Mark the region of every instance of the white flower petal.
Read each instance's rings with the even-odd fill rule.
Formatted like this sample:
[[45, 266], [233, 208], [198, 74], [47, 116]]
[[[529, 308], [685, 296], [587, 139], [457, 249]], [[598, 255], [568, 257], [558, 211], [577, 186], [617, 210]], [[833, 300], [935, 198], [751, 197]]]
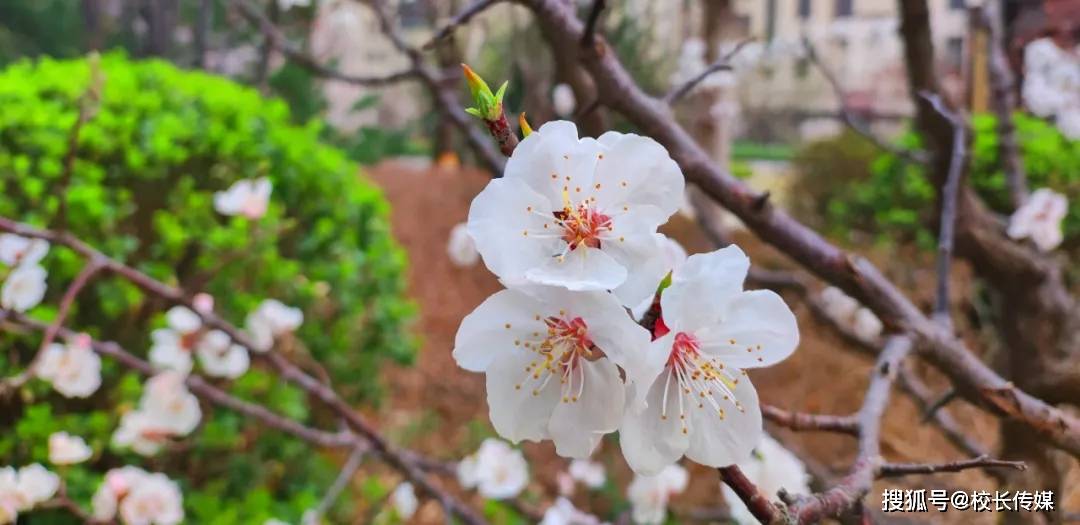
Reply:
[[658, 207], [663, 213], [664, 221], [677, 211], [683, 196], [685, 182], [682, 172], [663, 147], [653, 139], [635, 134], [624, 134], [616, 132], [606, 132], [597, 139], [607, 150], [603, 159], [597, 164], [595, 181], [603, 184], [597, 194], [599, 200], [624, 204], [646, 204]]
[[554, 378], [542, 386], [528, 381], [531, 376], [526, 370], [533, 362], [533, 354], [523, 350], [515, 352], [506, 352], [494, 359], [486, 372], [487, 397], [491, 422], [500, 436], [515, 443], [525, 440], [539, 441], [549, 437], [548, 424], [555, 407], [560, 402], [560, 386], [558, 378]]
[[93, 451], [81, 437], [71, 435], [66, 432], [57, 432], [50, 435], [48, 441], [48, 450], [49, 462], [58, 465], [68, 465], [81, 463], [89, 459], [93, 456]]
[[701, 351], [710, 356], [719, 358], [725, 365], [740, 368], [751, 368], [769, 366], [785, 359], [793, 353], [799, 342], [798, 326], [794, 314], [780, 296], [770, 290], [755, 290], [740, 293], [727, 303], [720, 313], [722, 320], [717, 324], [711, 325], [694, 332], [701, 345]]
[[569, 374], [569, 392], [576, 393], [576, 398], [563, 398], [552, 414], [549, 431], [558, 453], [562, 457], [587, 458], [592, 454], [604, 434], [615, 431], [620, 423], [625, 402], [625, 390], [618, 369], [610, 359], [600, 359], [594, 362], [585, 362]]
[[707, 403], [702, 409], [695, 405], [689, 411], [691, 430], [689, 447], [686, 453], [687, 458], [705, 466], [720, 467], [744, 461], [750, 454], [759, 441], [762, 433], [761, 413], [756, 392], [748, 378], [742, 377], [733, 390], [735, 398], [743, 409], [725, 405], [723, 418]]
[[523, 342], [531, 339], [528, 335], [534, 332], [546, 333], [547, 327], [542, 320], [534, 319], [539, 314], [546, 314], [547, 310], [539, 300], [518, 290], [503, 290], [491, 296], [462, 320], [455, 338], [455, 345], [452, 355], [459, 366], [469, 371], [480, 372], [487, 370], [496, 356], [503, 353], [515, 351]]
[[168, 326], [177, 332], [184, 334], [192, 333], [200, 329], [202, 325], [201, 319], [196, 313], [184, 306], [175, 306], [166, 311], [166, 322]]
[[487, 268], [502, 279], [521, 280], [529, 269], [539, 265], [558, 254], [565, 242], [558, 238], [552, 208], [548, 200], [520, 180], [509, 178], [492, 180], [472, 202], [468, 217], [467, 228]]
[[528, 270], [525, 275], [528, 280], [540, 284], [563, 287], [575, 291], [598, 290], [608, 290], [616, 288], [626, 280], [627, 270], [603, 250], [589, 247], [578, 247], [561, 258], [548, 258], [543, 265]]
[[466, 223], [459, 223], [452, 228], [449, 237], [447, 248], [447, 252], [450, 259], [457, 267], [469, 267], [475, 264], [479, 259], [479, 253], [471, 237], [469, 236]]
[[507, 162], [504, 178], [521, 180], [543, 197], [553, 206], [562, 207], [564, 191], [573, 197], [583, 191], [588, 192], [593, 186], [594, 173], [603, 147], [594, 139], [586, 137], [579, 140], [575, 124], [567, 121], [550, 121], [536, 130], [520, 143]]
[[47, 273], [45, 269], [35, 264], [19, 266], [9, 274], [0, 291], [0, 306], [18, 312], [24, 312], [38, 305], [44, 297], [47, 287], [46, 281]]
[[716, 323], [724, 309], [726, 303], [742, 291], [742, 286], [749, 268], [749, 260], [738, 246], [733, 245], [705, 254], [698, 254], [688, 257], [686, 261], [672, 276], [672, 285], [663, 292], [661, 299], [661, 304], [665, 323], [673, 330], [693, 330]]
[[[619, 430], [621, 448], [626, 461], [635, 472], [648, 474], [655, 473], [679, 459], [688, 449], [690, 442], [689, 434], [684, 433], [680, 420], [678, 385], [674, 380], [668, 382], [665, 377], [659, 377], [648, 391], [646, 399], [649, 406], [640, 412], [627, 410]], [[665, 385], [668, 392], [665, 397]], [[666, 408], [664, 402], [666, 396]]]

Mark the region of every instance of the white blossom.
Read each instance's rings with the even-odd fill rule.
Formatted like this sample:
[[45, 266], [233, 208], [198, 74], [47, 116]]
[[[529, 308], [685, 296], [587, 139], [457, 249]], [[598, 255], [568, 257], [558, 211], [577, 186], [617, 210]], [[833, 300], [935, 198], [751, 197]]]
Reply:
[[81, 463], [89, 459], [93, 454], [93, 450], [88, 446], [83, 438], [78, 436], [74, 436], [62, 431], [50, 435], [48, 441], [48, 450], [49, 462], [58, 465], [68, 465]]
[[18, 473], [16, 469], [10, 466], [0, 467], [0, 525], [15, 523], [18, 517], [19, 507], [19, 498], [16, 492], [18, 484]]
[[34, 265], [41, 261], [49, 250], [49, 243], [41, 239], [31, 239], [12, 234], [11, 233], [0, 234], [0, 262], [11, 267], [30, 265]]
[[655, 474], [649, 475], [636, 474], [627, 489], [627, 497], [631, 504], [631, 514], [634, 522], [641, 525], [659, 525], [664, 522], [670, 497], [685, 490], [688, 483], [688, 473], [684, 468], [676, 464], [665, 466]]
[[579, 482], [592, 489], [597, 489], [603, 486], [606, 481], [606, 473], [603, 465], [599, 463], [586, 460], [576, 459], [571, 462], [568, 469], [571, 478]]
[[860, 307], [858, 301], [844, 293], [842, 290], [833, 286], [829, 286], [821, 291], [819, 297], [824, 310], [829, 317], [837, 321], [846, 322], [852, 318]]
[[49, 471], [39, 464], [33, 464], [19, 468], [13, 497], [17, 512], [23, 512], [31, 509], [35, 506], [52, 498], [60, 488], [60, 477]]
[[475, 264], [479, 259], [479, 253], [473, 240], [468, 233], [466, 223], [459, 223], [451, 229], [447, 247], [447, 252], [450, 259], [457, 267], [469, 267]]
[[120, 500], [119, 513], [122, 521], [128, 525], [172, 525], [180, 523], [184, 517], [182, 505], [182, 495], [178, 485], [162, 473], [154, 473], [146, 476], [133, 486], [126, 495]]
[[564, 287], [573, 290], [612, 290], [624, 305], [634, 306], [653, 293], [664, 273], [662, 262], [657, 256], [656, 228], [677, 210], [685, 184], [680, 170], [663, 147], [648, 137], [609, 132], [596, 139], [578, 137], [575, 124], [564, 121], [549, 122], [520, 142], [509, 160], [503, 177], [491, 181], [472, 203], [468, 218], [468, 229], [486, 266], [509, 287], [526, 282]]
[[128, 447], [139, 454], [149, 456], [157, 453], [170, 438], [187, 435], [195, 429], [201, 419], [201, 411], [197, 398], [188, 391], [184, 383], [185, 375], [172, 371], [166, 371], [158, 374], [147, 381], [137, 409], [123, 415], [118, 429], [114, 432], [112, 440], [114, 445], [123, 448]]
[[255, 347], [251, 350], [263, 352], [268, 351], [272, 348], [275, 340], [280, 337], [297, 329], [303, 323], [303, 312], [298, 308], [286, 306], [278, 300], [268, 299], [262, 302], [257, 309], [249, 314], [246, 321], [246, 327]]
[[7, 277], [0, 292], [0, 306], [18, 312], [24, 312], [34, 307], [41, 302], [47, 289], [46, 279], [48, 274], [45, 269], [35, 264], [24, 264], [16, 267]]
[[397, 486], [390, 496], [391, 503], [397, 514], [401, 519], [406, 520], [410, 519], [415, 513], [418, 507], [419, 502], [412, 484], [407, 482], [403, 482]]
[[570, 500], [560, 496], [555, 503], [546, 510], [542, 519], [538, 525], [601, 525], [600, 520], [594, 516], [577, 509]]
[[240, 376], [248, 370], [250, 363], [250, 359], [246, 349], [242, 345], [233, 344], [230, 338], [226, 333], [219, 330], [212, 330], [204, 335], [196, 347], [196, 352], [201, 366], [205, 373], [210, 376], [234, 379]]
[[1020, 92], [1028, 110], [1040, 117], [1053, 118], [1059, 130], [1070, 139], [1080, 138], [1080, 80], [1080, 58], [1066, 50], [1061, 49], [1050, 37], [1032, 40], [1024, 49], [1024, 82]]
[[654, 473], [684, 456], [700, 464], [717, 467], [738, 463], [750, 454], [762, 431], [761, 415], [756, 393], [742, 369], [768, 366], [786, 358], [794, 351], [799, 339], [795, 317], [783, 300], [770, 290], [742, 291], [750, 259], [735, 245], [707, 254], [692, 255], [672, 276], [672, 283], [661, 295], [661, 317], [656, 324], [655, 337], [640, 368], [627, 370], [627, 378], [634, 378], [634, 401], [620, 428], [620, 440], [624, 456], [631, 468], [640, 473]]
[[1047, 188], [1041, 188], [1034, 191], [1023, 205], [1015, 211], [1011, 217], [1007, 232], [1010, 237], [1014, 239], [1030, 238], [1041, 251], [1049, 251], [1060, 245], [1063, 239], [1061, 224], [1068, 211], [1068, 202], [1065, 196]]
[[[665, 268], [665, 273], [673, 271], [677, 269], [684, 263], [688, 256], [686, 250], [676, 240], [659, 233], [657, 235], [660, 250], [660, 254]], [[631, 310], [634, 319], [641, 319], [648, 311], [652, 307], [655, 297], [651, 294]]]
[[240, 215], [250, 219], [259, 219], [266, 213], [272, 188], [272, 184], [268, 178], [263, 177], [258, 179], [248, 180], [241, 180], [234, 183], [228, 190], [214, 193], [214, 207], [217, 212], [228, 216]]
[[465, 488], [476, 488], [483, 497], [497, 500], [511, 498], [519, 494], [528, 484], [528, 465], [521, 451], [513, 448], [506, 443], [497, 439], [490, 438], [484, 440], [477, 452], [461, 460], [457, 468], [457, 476], [460, 484]]
[[89, 336], [82, 335], [72, 339], [67, 345], [52, 343], [46, 348], [35, 370], [36, 376], [51, 383], [54, 389], [68, 398], [85, 398], [94, 393], [101, 385], [101, 359], [91, 348]]
[[526, 289], [504, 289], [490, 297], [463, 319], [456, 336], [453, 355], [458, 365], [467, 370], [486, 373], [490, 420], [499, 435], [513, 442], [552, 439], [560, 456], [587, 459], [605, 433], [613, 432], [618, 427], [625, 401], [625, 387], [617, 365], [625, 366], [629, 358], [645, 354], [649, 338], [647, 331], [631, 320], [617, 300], [607, 292], [574, 292], [558, 288], [537, 286]]
[[866, 308], [859, 308], [854, 315], [852, 328], [856, 335], [864, 339], [873, 340], [877, 340], [881, 335], [883, 329], [883, 325], [879, 318], [870, 310]]
[[576, 99], [572, 88], [568, 85], [564, 83], [555, 85], [552, 91], [552, 101], [554, 110], [557, 116], [561, 118], [568, 118], [572, 116], [576, 107]]
[[174, 525], [183, 521], [182, 494], [177, 484], [162, 473], [149, 473], [136, 467], [128, 466], [122, 468], [110, 470], [92, 500], [93, 518], [102, 521], [113, 521], [119, 513], [120, 521], [126, 525]]
[[[810, 494], [809, 482], [810, 478], [802, 462], [793, 454], [768, 435], [763, 433], [762, 439], [752, 456], [738, 464], [743, 473], [770, 499], [774, 499], [781, 488], [795, 496]], [[734, 492], [727, 485], [723, 485], [722, 490], [734, 520], [738, 523], [749, 525], [759, 523]]]
[[152, 344], [149, 353], [149, 360], [158, 368], [164, 370], [171, 370], [187, 375], [192, 367], [192, 354], [202, 336], [203, 327], [200, 317], [193, 311], [183, 306], [175, 306], [167, 311], [165, 316], [167, 327], [154, 330], [151, 334]]

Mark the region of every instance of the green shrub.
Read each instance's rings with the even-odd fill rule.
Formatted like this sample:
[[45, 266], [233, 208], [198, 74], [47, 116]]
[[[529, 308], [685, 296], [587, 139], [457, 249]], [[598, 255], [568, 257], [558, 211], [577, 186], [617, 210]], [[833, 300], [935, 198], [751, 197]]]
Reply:
[[[871, 160], [866, 156], [865, 146], [856, 144], [862, 139], [842, 137], [807, 146], [796, 161], [804, 178], [811, 174], [813, 180], [801, 182], [806, 186], [828, 187], [814, 195], [825, 227], [833, 234], [848, 235], [855, 233], [872, 234], [882, 240], [915, 242], [924, 247], [931, 247], [936, 236], [927, 227], [933, 216], [936, 191], [922, 167], [892, 156], [879, 154]], [[1048, 187], [1065, 194], [1070, 202], [1069, 212], [1063, 223], [1066, 246], [1074, 246], [1080, 237], [1080, 141], [1067, 140], [1050, 122], [1018, 113], [1014, 119], [1030, 189]], [[995, 118], [990, 115], [975, 115], [972, 124], [975, 133], [972, 148], [972, 162], [968, 182], [993, 210], [1008, 214], [1009, 198], [999, 157]], [[907, 148], [920, 148], [920, 136], [909, 132], [897, 142]], [[826, 151], [824, 156], [813, 151]]]
[[[215, 310], [238, 325], [265, 297], [303, 308], [305, 319], [289, 357], [307, 368], [317, 359], [340, 392], [356, 402], [377, 395], [378, 369], [388, 359], [408, 363], [416, 348], [405, 328], [415, 309], [403, 296], [405, 255], [389, 234], [388, 203], [341, 152], [319, 142], [321, 124], [292, 125], [285, 103], [261, 98], [255, 90], [206, 74], [182, 71], [163, 61], [133, 62], [119, 54], [100, 59], [104, 81], [96, 113], [82, 128], [67, 192], [65, 225], [75, 236], [160, 280], [215, 296]], [[256, 523], [272, 515], [295, 521], [302, 509], [312, 506], [334, 475], [327, 461], [311, 454], [308, 446], [218, 409], [179, 451], [163, 454], [147, 464], [183, 480], [189, 523]], [[43, 226], [58, 226], [64, 161], [69, 136], [91, 73], [87, 60], [18, 62], [0, 74], [0, 215]], [[106, 447], [117, 418], [116, 404], [135, 403], [140, 381], [115, 366], [106, 366], [103, 389], [87, 402], [67, 403], [38, 381], [11, 407], [0, 402], [0, 427], [13, 422], [17, 432], [0, 434], [0, 464], [21, 464], [45, 460], [44, 437], [59, 429], [82, 433], [100, 454], [89, 466], [74, 467], [72, 494], [86, 502], [105, 468], [141, 460]], [[116, 341], [137, 354], [146, 355], [151, 328], [162, 325], [162, 305], [121, 280], [105, 276], [82, 294], [69, 323], [76, 329]], [[213, 211], [213, 194], [237, 181], [262, 176], [274, 182], [269, 212], [259, 221], [225, 217]], [[311, 421], [303, 394], [255, 368], [229, 387], [239, 396], [257, 399], [292, 417]], [[51, 286], [45, 304], [54, 304], [82, 262], [65, 249], [54, 248], [45, 261]], [[38, 344], [34, 337], [3, 334], [3, 347], [21, 353], [20, 365], [0, 361], [0, 374], [9, 375], [24, 366]], [[32, 315], [48, 319], [52, 306], [41, 306]]]

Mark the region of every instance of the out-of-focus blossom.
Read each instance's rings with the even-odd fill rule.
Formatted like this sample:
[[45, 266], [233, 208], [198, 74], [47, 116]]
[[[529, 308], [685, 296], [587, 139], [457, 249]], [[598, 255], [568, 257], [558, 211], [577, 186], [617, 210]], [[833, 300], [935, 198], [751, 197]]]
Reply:
[[45, 269], [35, 264], [23, 264], [15, 268], [7, 277], [0, 292], [0, 306], [18, 312], [24, 312], [32, 308], [41, 302], [47, 289], [47, 273]]
[[307, 7], [311, 5], [311, 0], [277, 0], [278, 6], [281, 11], [287, 11], [294, 7]]
[[[755, 484], [765, 496], [772, 500], [781, 488], [795, 496], [810, 494], [809, 478], [804, 465], [798, 458], [768, 435], [764, 434], [752, 457], [737, 464], [747, 478]], [[738, 523], [747, 525], [758, 523], [737, 495], [727, 485], [723, 485], [722, 490], [726, 501], [731, 511], [732, 517]]]
[[866, 308], [859, 308], [856, 312], [853, 319], [852, 329], [861, 338], [869, 340], [877, 340], [881, 335], [883, 329], [883, 325], [879, 318], [870, 310]]
[[1014, 239], [1030, 238], [1041, 251], [1049, 251], [1060, 245], [1063, 239], [1061, 224], [1068, 211], [1068, 202], [1065, 196], [1047, 188], [1041, 188], [1034, 191], [1023, 205], [1015, 211], [1011, 217], [1007, 232], [1010, 237]]
[[267, 299], [262, 302], [257, 309], [249, 314], [246, 321], [246, 327], [254, 345], [253, 350], [261, 352], [269, 351], [273, 346], [275, 340], [280, 337], [296, 330], [303, 323], [303, 312], [298, 308], [287, 306], [274, 299]]
[[61, 431], [50, 435], [48, 441], [48, 450], [49, 462], [58, 465], [68, 465], [82, 463], [88, 459], [93, 455], [93, 451], [81, 437], [71, 435], [66, 432]]
[[92, 499], [93, 516], [98, 520], [109, 521], [119, 518], [124, 525], [174, 525], [183, 521], [182, 494], [177, 484], [162, 473], [149, 473], [141, 469], [129, 466], [107, 472], [104, 481]]
[[573, 115], [576, 105], [576, 99], [572, 88], [568, 85], [564, 83], [560, 83], [555, 86], [552, 91], [552, 97], [553, 107], [557, 116], [561, 118], [568, 118]]
[[214, 193], [214, 207], [217, 212], [228, 216], [240, 215], [252, 220], [261, 218], [266, 213], [272, 188], [272, 184], [268, 178], [263, 177], [258, 179], [237, 181], [226, 191]]
[[207, 375], [232, 379], [239, 377], [248, 370], [250, 363], [250, 358], [245, 348], [232, 342], [227, 334], [219, 330], [213, 330], [204, 335], [195, 350], [203, 370]]
[[197, 398], [188, 391], [184, 383], [185, 377], [177, 372], [167, 371], [158, 374], [146, 382], [143, 394], [137, 409], [123, 415], [118, 429], [113, 433], [112, 443], [119, 447], [129, 447], [137, 453], [149, 456], [157, 453], [171, 437], [185, 436], [195, 429], [201, 419], [201, 411]]
[[1080, 139], [1080, 82], [1080, 57], [1059, 47], [1052, 39], [1047, 37], [1032, 41], [1024, 49], [1024, 83], [1021, 90], [1021, 94], [1027, 109], [1037, 116], [1054, 119], [1060, 131], [1070, 139]]
[[528, 484], [528, 465], [521, 451], [513, 448], [506, 443], [497, 439], [490, 438], [484, 440], [477, 452], [461, 460], [458, 465], [457, 474], [460, 484], [466, 488], [476, 488], [483, 497], [497, 500], [511, 498], [519, 494]]
[[570, 463], [568, 471], [572, 478], [590, 488], [595, 489], [602, 487], [606, 481], [606, 473], [602, 464], [586, 460], [576, 459]]
[[403, 482], [397, 486], [390, 496], [391, 503], [398, 516], [404, 520], [410, 519], [415, 513], [419, 506], [419, 502], [412, 484], [407, 482]]
[[627, 495], [632, 507], [632, 520], [639, 525], [659, 525], [664, 522], [670, 497], [685, 490], [689, 479], [687, 471], [681, 466], [674, 464], [666, 467], [652, 475], [635, 475], [627, 490]]
[[472, 238], [469, 236], [466, 223], [459, 223], [452, 228], [450, 232], [447, 248], [447, 252], [450, 259], [457, 267], [469, 267], [477, 263], [479, 259], [479, 253]]
[[52, 498], [60, 488], [60, 478], [54, 473], [49, 471], [39, 464], [32, 464], [19, 469], [16, 476], [16, 481], [13, 492], [8, 492], [6, 497], [1, 495], [0, 498], [13, 500], [16, 512], [24, 512], [33, 508], [37, 505]]
[[48, 346], [35, 370], [36, 376], [51, 383], [54, 389], [66, 397], [73, 398], [85, 398], [94, 393], [101, 386], [101, 359], [92, 349], [89, 336], [81, 335], [70, 340], [66, 345], [53, 343]]
[[0, 262], [11, 267], [36, 264], [42, 260], [49, 250], [49, 243], [43, 240], [26, 238], [13, 234], [0, 234]]
[[539, 525], [600, 525], [600, 520], [594, 516], [577, 509], [570, 500], [560, 496], [554, 504], [547, 509]]
[[152, 344], [149, 353], [149, 360], [157, 367], [164, 370], [171, 370], [187, 375], [192, 367], [192, 355], [202, 336], [203, 329], [200, 317], [193, 311], [183, 306], [175, 306], [167, 311], [165, 316], [168, 327], [154, 330], [151, 334]]

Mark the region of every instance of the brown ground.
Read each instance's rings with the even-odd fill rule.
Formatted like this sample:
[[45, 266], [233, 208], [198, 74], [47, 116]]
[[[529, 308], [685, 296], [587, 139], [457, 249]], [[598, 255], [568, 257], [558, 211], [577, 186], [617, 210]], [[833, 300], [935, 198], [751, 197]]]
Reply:
[[[466, 269], [456, 268], [446, 257], [446, 242], [452, 225], [465, 221], [470, 200], [489, 180], [482, 172], [453, 169], [422, 169], [396, 161], [378, 166], [369, 174], [385, 191], [393, 207], [393, 233], [410, 254], [409, 287], [422, 312], [415, 330], [424, 340], [416, 367], [391, 369], [386, 373], [389, 395], [382, 415], [394, 430], [396, 439], [440, 458], [455, 459], [471, 451], [491, 430], [487, 422], [483, 376], [457, 369], [450, 355], [457, 327], [462, 317], [501, 286], [482, 264]], [[780, 365], [751, 373], [762, 401], [790, 409], [844, 415], [858, 409], [867, 380], [870, 360], [847, 347], [824, 326], [816, 323], [805, 309], [793, 304], [800, 321], [802, 341], [797, 353]], [[932, 426], [921, 423], [918, 408], [901, 394], [895, 394], [884, 424], [882, 450], [888, 460], [902, 462], [936, 462], [963, 458]], [[794, 433], [773, 429], [773, 433], [801, 456], [807, 456], [841, 474], [854, 456], [854, 441], [851, 437], [817, 433]], [[878, 482], [867, 503], [879, 509], [882, 488], [940, 488], [995, 491], [995, 480], [977, 471]], [[536, 479], [529, 492], [541, 497], [533, 503], [541, 508], [554, 492], [553, 478], [567, 463], [554, 455], [550, 443], [523, 445]], [[709, 507], [718, 505], [717, 474], [700, 467], [692, 469], [691, 489], [674, 499], [673, 508]], [[996, 442], [997, 422], [962, 402], [955, 402], [948, 408], [979, 442], [991, 447]], [[709, 248], [693, 224], [676, 216], [666, 232], [683, 243], [692, 254]], [[745, 233], [736, 239], [758, 266], [783, 267], [783, 258]], [[624, 486], [629, 476], [616, 447], [609, 444], [598, 454]], [[892, 276], [903, 284], [929, 282], [927, 270], [905, 270]], [[948, 513], [954, 523], [992, 523], [992, 515]], [[575, 502], [598, 511], [610, 509], [611, 501], [600, 495]], [[436, 505], [428, 504], [418, 513], [417, 522], [441, 523]], [[940, 520], [938, 515], [911, 515], [917, 521]], [[932, 378], [940, 391], [945, 389], [939, 378]]]

